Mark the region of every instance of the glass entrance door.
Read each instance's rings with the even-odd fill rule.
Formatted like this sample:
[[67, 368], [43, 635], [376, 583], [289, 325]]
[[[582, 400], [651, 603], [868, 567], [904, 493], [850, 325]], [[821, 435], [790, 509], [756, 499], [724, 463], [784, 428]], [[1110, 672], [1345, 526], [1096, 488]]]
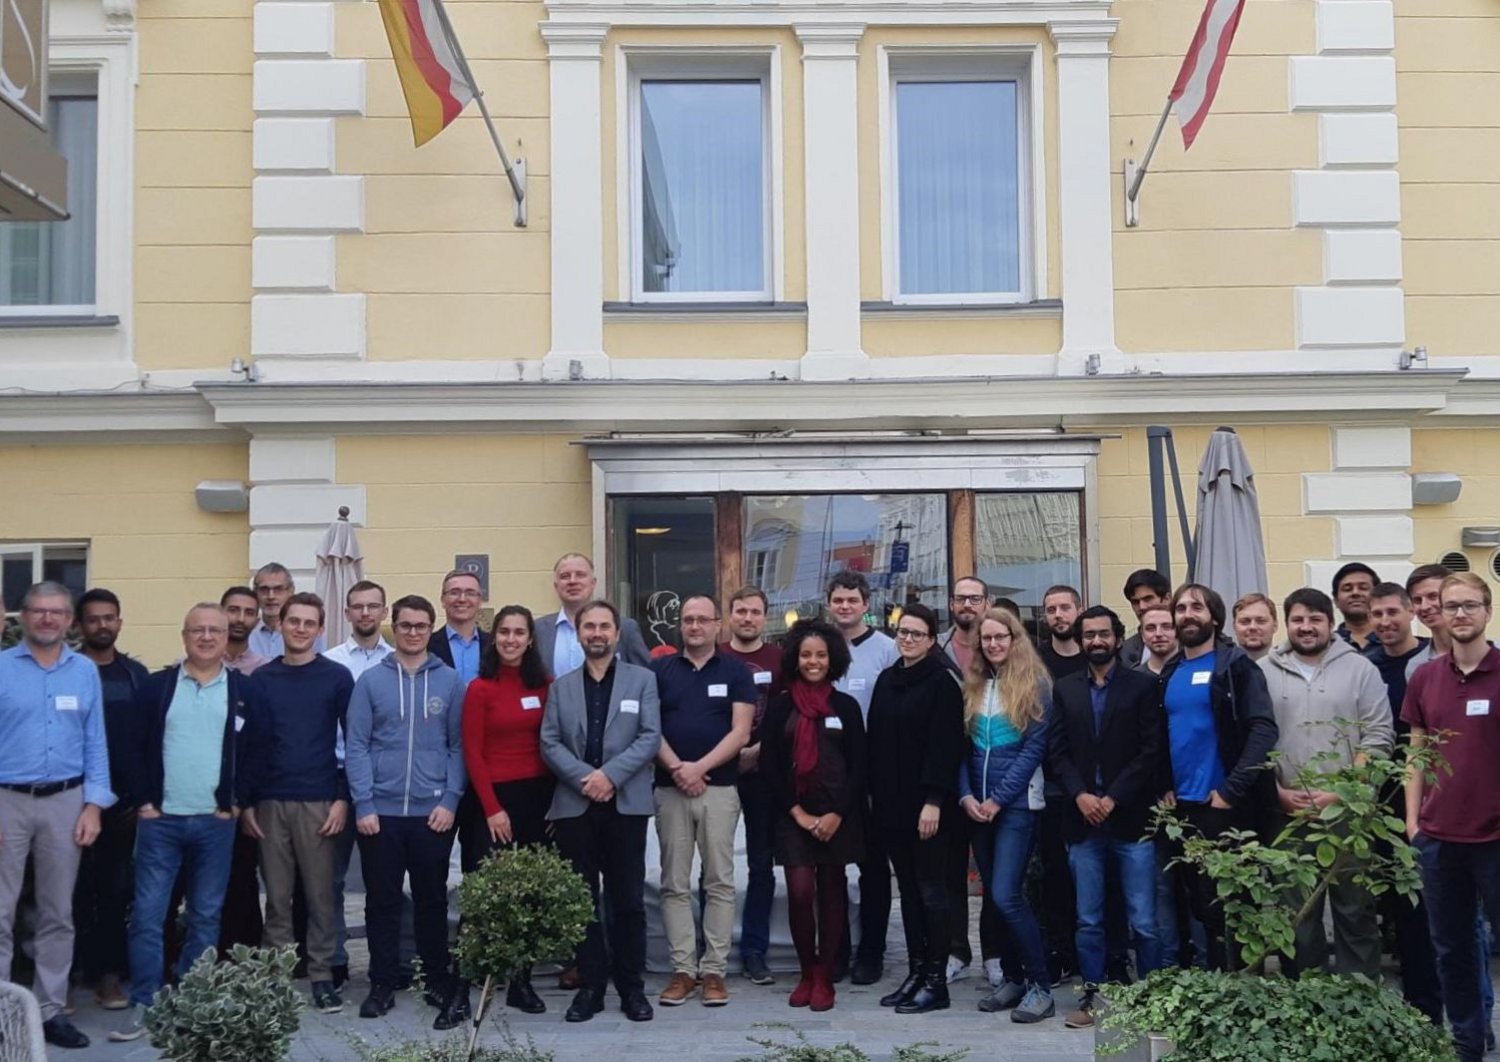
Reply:
[[695, 595], [716, 596], [717, 556], [715, 545], [715, 505], [712, 497], [617, 496], [610, 499], [608, 514], [611, 548], [609, 576], [612, 583], [610, 597], [625, 615], [637, 620], [649, 649], [679, 648], [678, 623], [681, 601]]

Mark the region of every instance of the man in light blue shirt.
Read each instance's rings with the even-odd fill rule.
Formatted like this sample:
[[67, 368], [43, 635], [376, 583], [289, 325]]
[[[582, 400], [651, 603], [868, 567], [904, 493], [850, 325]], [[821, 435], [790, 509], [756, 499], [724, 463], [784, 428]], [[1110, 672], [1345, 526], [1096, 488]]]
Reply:
[[457, 672], [466, 684], [478, 676], [480, 657], [485, 633], [477, 620], [482, 601], [482, 590], [477, 576], [467, 571], [453, 570], [444, 577], [441, 589], [441, 601], [446, 621], [444, 628], [435, 631], [429, 641], [428, 650]]
[[32, 585], [23, 597], [20, 618], [23, 642], [0, 656], [0, 787], [0, 975], [8, 976], [13, 957], [15, 912], [29, 855], [34, 863], [37, 922], [35, 936], [36, 977], [34, 987], [48, 1043], [65, 1048], [87, 1048], [89, 1041], [62, 1012], [67, 1000], [74, 945], [71, 903], [82, 849], [94, 843], [100, 833], [100, 812], [116, 802], [110, 784], [101, 684], [95, 663], [67, 647], [64, 640], [73, 618], [72, 598], [67, 588], [53, 581]]
[[[248, 650], [268, 660], [278, 659], [284, 654], [285, 648], [280, 626], [282, 609], [288, 599], [296, 592], [294, 580], [289, 570], [279, 562], [269, 562], [256, 571], [252, 584], [261, 609], [261, 618], [249, 635]], [[314, 644], [314, 652], [323, 653], [327, 648], [325, 635], [320, 634]]]

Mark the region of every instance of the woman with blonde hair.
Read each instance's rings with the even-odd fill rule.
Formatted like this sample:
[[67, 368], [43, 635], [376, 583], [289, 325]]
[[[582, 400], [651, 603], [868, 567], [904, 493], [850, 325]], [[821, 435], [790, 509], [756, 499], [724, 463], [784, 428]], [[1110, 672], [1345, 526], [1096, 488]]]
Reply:
[[964, 679], [964, 718], [969, 750], [959, 778], [960, 807], [975, 824], [973, 846], [986, 894], [999, 912], [1002, 925], [1001, 963], [1005, 980], [978, 1005], [983, 1012], [1010, 1010], [1012, 1021], [1032, 1024], [1055, 1014], [1040, 927], [1024, 895], [1024, 877], [1035, 843], [1039, 813], [1044, 804], [1041, 765], [1045, 754], [1051, 695], [1050, 677], [1018, 618], [1007, 610], [991, 609], [979, 620], [979, 652], [974, 655]]

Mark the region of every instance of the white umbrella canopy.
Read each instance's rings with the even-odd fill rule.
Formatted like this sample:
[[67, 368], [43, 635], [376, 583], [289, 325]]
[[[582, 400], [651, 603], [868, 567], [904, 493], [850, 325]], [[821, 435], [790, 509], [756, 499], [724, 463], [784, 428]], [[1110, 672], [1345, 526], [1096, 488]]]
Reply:
[[1246, 593], [1267, 591], [1268, 581], [1259, 503], [1254, 482], [1254, 474], [1240, 438], [1231, 427], [1220, 427], [1212, 433], [1199, 469], [1195, 580], [1217, 591], [1228, 606]]
[[351, 634], [343, 606], [349, 589], [363, 578], [363, 556], [353, 526], [348, 520], [349, 508], [340, 506], [338, 519], [330, 524], [317, 550], [315, 589], [326, 606], [326, 642], [330, 647], [343, 643]]

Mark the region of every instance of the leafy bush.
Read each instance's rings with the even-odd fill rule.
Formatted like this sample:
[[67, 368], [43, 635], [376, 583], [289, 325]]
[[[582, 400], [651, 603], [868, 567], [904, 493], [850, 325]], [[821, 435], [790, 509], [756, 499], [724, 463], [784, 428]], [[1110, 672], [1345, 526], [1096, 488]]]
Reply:
[[152, 1045], [173, 1062], [278, 1062], [286, 1058], [290, 1043], [299, 1026], [303, 1001], [291, 982], [297, 959], [294, 948], [266, 949], [238, 945], [232, 949], [230, 963], [216, 963], [213, 950], [206, 950], [176, 986], [162, 989], [146, 1012], [145, 1022]]
[[[756, 1037], [747, 1037], [751, 1042], [762, 1048], [762, 1054], [742, 1058], [737, 1062], [872, 1062], [867, 1054], [850, 1042], [826, 1047], [812, 1044], [801, 1030], [784, 1023], [764, 1023], [757, 1027], [791, 1033], [791, 1040], [778, 1040]], [[927, 1050], [940, 1046], [930, 1041], [896, 1048], [893, 1056], [894, 1062], [962, 1062], [970, 1052], [966, 1048], [940, 1053]]]
[[356, 1046], [365, 1062], [554, 1062], [554, 1053], [538, 1048], [529, 1035], [523, 1044], [508, 1027], [504, 1029], [502, 1046], [478, 1046], [471, 1052], [466, 1039], [451, 1037], [437, 1039], [408, 1041], [371, 1048], [359, 1043]]
[[466, 874], [459, 888], [461, 926], [455, 952], [465, 978], [498, 981], [541, 960], [569, 954], [581, 942], [595, 911], [587, 885], [566, 860], [548, 847], [526, 846], [490, 854], [473, 873]]

